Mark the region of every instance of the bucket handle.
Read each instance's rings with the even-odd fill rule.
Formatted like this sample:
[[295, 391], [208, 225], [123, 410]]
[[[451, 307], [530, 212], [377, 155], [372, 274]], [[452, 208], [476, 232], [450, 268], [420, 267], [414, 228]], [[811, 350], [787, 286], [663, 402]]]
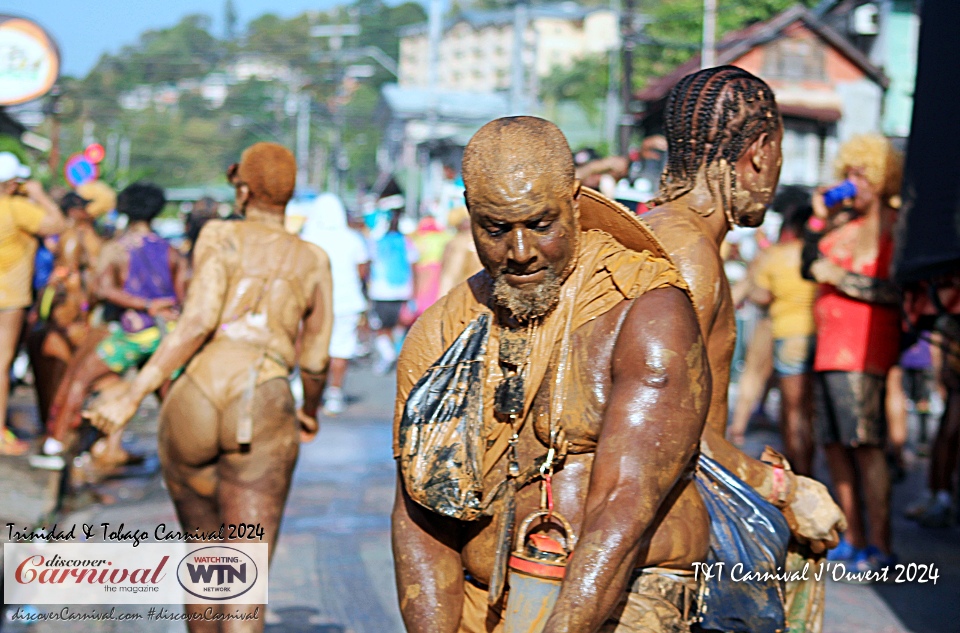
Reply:
[[550, 516], [558, 521], [564, 532], [564, 540], [563, 545], [568, 557], [572, 552], [576, 542], [576, 538], [572, 527], [568, 520], [555, 510], [542, 509], [532, 513], [526, 517], [520, 525], [517, 531], [514, 553], [522, 554], [525, 541], [529, 530], [534, 520], [543, 516]]

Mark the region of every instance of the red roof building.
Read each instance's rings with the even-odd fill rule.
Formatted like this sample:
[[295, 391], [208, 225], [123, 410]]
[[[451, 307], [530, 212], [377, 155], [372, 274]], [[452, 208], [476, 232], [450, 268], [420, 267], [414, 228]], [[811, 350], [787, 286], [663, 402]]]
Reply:
[[[833, 179], [832, 165], [839, 144], [854, 134], [879, 131], [884, 91], [890, 83], [884, 73], [842, 35], [819, 21], [809, 10], [798, 4], [766, 22], [758, 23], [728, 35], [718, 44], [717, 65], [736, 65], [764, 79], [774, 90], [784, 121], [782, 184], [816, 185]], [[662, 132], [662, 118], [668, 92], [681, 78], [701, 67], [698, 55], [666, 76], [656, 79], [634, 96], [642, 105], [642, 113], [636, 121], [645, 135]]]

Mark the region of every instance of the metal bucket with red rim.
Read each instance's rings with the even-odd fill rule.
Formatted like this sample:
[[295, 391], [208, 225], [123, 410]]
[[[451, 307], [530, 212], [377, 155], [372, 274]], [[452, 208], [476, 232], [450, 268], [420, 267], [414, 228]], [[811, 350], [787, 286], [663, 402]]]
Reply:
[[[558, 597], [567, 566], [575, 544], [572, 527], [566, 519], [555, 511], [541, 510], [530, 514], [519, 526], [515, 547], [508, 562], [508, 582], [509, 592], [507, 600], [504, 633], [541, 633]], [[558, 540], [544, 533], [530, 533], [533, 527], [541, 529], [550, 526], [563, 534], [562, 540]]]

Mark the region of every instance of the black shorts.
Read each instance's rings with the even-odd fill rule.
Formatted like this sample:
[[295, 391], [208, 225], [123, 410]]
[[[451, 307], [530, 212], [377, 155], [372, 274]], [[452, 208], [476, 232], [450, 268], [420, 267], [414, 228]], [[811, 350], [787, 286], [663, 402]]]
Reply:
[[886, 441], [887, 431], [885, 412], [885, 397], [886, 377], [858, 372], [828, 371], [816, 372], [814, 382], [815, 413], [817, 437], [821, 445], [838, 444], [847, 447], [870, 446], [883, 447]]
[[402, 308], [406, 301], [382, 301], [374, 300], [372, 303], [373, 311], [380, 323], [380, 327], [374, 329], [392, 329], [397, 326]]

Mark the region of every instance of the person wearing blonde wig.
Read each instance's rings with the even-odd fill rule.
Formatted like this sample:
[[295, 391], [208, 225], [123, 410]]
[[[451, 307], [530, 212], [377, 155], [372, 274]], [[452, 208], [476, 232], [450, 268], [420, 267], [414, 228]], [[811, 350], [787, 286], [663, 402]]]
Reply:
[[[886, 375], [898, 359], [900, 334], [899, 291], [888, 279], [893, 249], [892, 231], [902, 176], [902, 158], [884, 137], [874, 135], [853, 137], [840, 148], [835, 171], [852, 193], [845, 211], [841, 202], [828, 209], [822, 189], [813, 195], [814, 216], [809, 220], [803, 262], [803, 275], [821, 284], [814, 308], [818, 339], [814, 365], [815, 422], [818, 439], [825, 449], [830, 473], [840, 503], [848, 520], [848, 530], [842, 543], [830, 556], [862, 571], [876, 570], [892, 564], [889, 512], [890, 479], [884, 451], [887, 435], [884, 406]], [[864, 513], [868, 519], [869, 533], [864, 530]]]

